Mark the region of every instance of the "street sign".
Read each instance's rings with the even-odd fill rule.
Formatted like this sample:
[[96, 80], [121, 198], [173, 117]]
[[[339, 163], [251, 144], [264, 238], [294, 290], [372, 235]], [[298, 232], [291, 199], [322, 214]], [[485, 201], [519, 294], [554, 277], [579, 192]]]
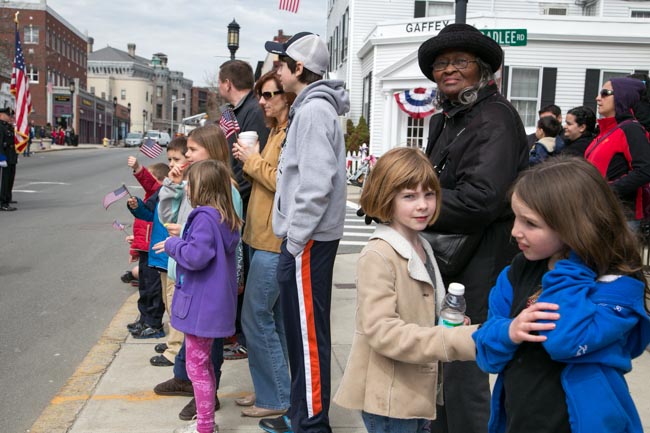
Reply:
[[527, 29], [479, 29], [483, 34], [495, 40], [499, 45], [504, 46], [523, 46], [527, 45]]

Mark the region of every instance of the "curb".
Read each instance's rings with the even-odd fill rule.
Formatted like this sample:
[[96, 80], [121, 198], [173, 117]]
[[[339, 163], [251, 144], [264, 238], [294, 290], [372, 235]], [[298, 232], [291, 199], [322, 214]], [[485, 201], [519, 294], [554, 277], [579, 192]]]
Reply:
[[129, 297], [118, 311], [98, 341], [91, 349], [72, 375], [30, 428], [29, 433], [64, 433], [68, 431], [90, 398], [103, 375], [112, 362], [128, 336], [126, 326], [133, 317], [137, 315], [137, 302], [138, 292]]

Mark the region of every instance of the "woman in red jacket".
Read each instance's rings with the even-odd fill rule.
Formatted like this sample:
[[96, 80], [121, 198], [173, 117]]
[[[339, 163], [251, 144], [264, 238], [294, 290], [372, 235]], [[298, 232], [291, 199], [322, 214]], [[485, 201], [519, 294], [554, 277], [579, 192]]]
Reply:
[[599, 113], [602, 117], [598, 121], [600, 132], [585, 151], [585, 158], [595, 166], [606, 179], [623, 204], [628, 222], [634, 228], [638, 228], [639, 220], [643, 218], [642, 199], [642, 186], [650, 182], [650, 144], [645, 130], [635, 119], [631, 108], [640, 100], [644, 87], [641, 81], [629, 78], [614, 78], [606, 82], [596, 98]]

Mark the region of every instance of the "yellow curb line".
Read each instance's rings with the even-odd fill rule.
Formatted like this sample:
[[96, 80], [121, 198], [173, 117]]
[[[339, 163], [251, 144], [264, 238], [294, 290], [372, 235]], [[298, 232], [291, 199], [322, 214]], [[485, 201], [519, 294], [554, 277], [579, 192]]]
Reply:
[[85, 405], [92, 396], [93, 392], [102, 376], [127, 338], [128, 334], [126, 326], [133, 317], [137, 316], [137, 292], [129, 297], [118, 311], [96, 344], [91, 349], [72, 375], [30, 428], [30, 433], [65, 433], [70, 428]]

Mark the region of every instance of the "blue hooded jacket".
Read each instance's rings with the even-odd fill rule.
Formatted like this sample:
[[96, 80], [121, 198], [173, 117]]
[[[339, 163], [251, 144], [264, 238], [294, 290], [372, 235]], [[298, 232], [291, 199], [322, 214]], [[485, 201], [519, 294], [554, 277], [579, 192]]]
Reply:
[[129, 209], [134, 217], [147, 221], [153, 221], [152, 230], [148, 255], [148, 265], [161, 271], [167, 272], [168, 266], [168, 256], [165, 252], [157, 253], [153, 250], [153, 246], [157, 243], [164, 240], [168, 237], [168, 232], [158, 217], [159, 204], [157, 202], [153, 212], [143, 204], [141, 199], [138, 198], [138, 207], [135, 209]]
[[[553, 302], [560, 306], [560, 319], [554, 322], [557, 327], [550, 331], [540, 332], [548, 338], [542, 344], [553, 360], [566, 364], [561, 376], [561, 382], [565, 393], [572, 433], [612, 432], [641, 433], [643, 428], [623, 375], [632, 369], [631, 359], [640, 356], [650, 341], [650, 319], [644, 308], [644, 284], [640, 281], [629, 276], [609, 275], [599, 277], [572, 252], [569, 259], [558, 261], [553, 270], [547, 271], [542, 280], [542, 292], [537, 302]], [[477, 347], [477, 363], [482, 370], [491, 373], [499, 373], [492, 395], [491, 416], [488, 429], [490, 433], [505, 432], [506, 415], [503, 403], [503, 378], [501, 374], [519, 346], [510, 340], [508, 332], [511, 321], [510, 314], [513, 289], [508, 278], [510, 266], [503, 270], [490, 294], [488, 319], [473, 336]]]

